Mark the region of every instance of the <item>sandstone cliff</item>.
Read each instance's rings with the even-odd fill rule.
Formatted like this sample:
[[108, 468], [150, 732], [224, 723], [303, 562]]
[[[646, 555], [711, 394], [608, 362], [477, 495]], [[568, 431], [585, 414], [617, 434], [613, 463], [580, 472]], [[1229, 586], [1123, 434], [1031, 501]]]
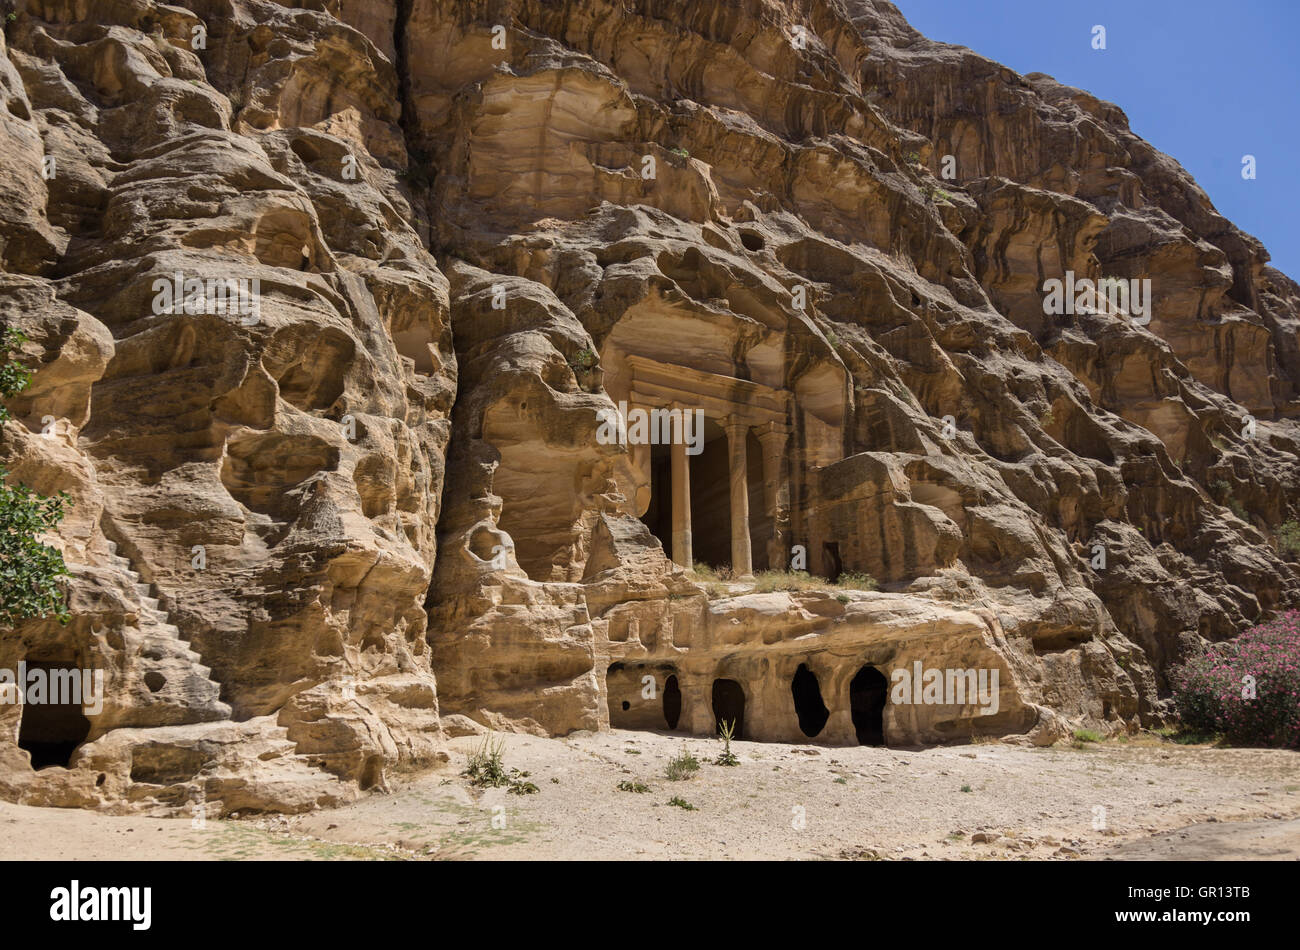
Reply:
[[[551, 734], [616, 726], [712, 731], [718, 709], [736, 710], [748, 738], [802, 741], [810, 732], [799, 690], [813, 673], [818, 742], [865, 742], [866, 671], [924, 667], [998, 670], [998, 707], [885, 705], [878, 740], [922, 744], [989, 734], [1049, 743], [1079, 724], [1113, 733], [1163, 721], [1168, 667], [1187, 651], [1300, 601], [1300, 577], [1274, 534], [1300, 511], [1300, 286], [1270, 266], [1265, 248], [1222, 217], [1178, 163], [1132, 135], [1120, 107], [919, 36], [885, 0], [318, 0], [300, 8], [261, 0], [11, 0], [0, 60], [0, 317], [25, 332], [34, 385], [15, 402], [0, 454], [13, 479], [75, 500], [55, 542], [69, 563], [73, 619], [0, 631], [0, 669], [25, 661], [105, 670], [108, 695], [81, 735], [31, 735], [68, 748], [66, 767], [32, 769], [20, 705], [0, 706], [0, 796], [23, 802], [122, 809], [299, 810], [342, 799], [440, 759], [444, 734], [487, 727]], [[598, 419], [617, 404], [704, 411], [703, 452], [602, 442]], [[1150, 323], [1104, 308], [1046, 316], [1043, 283], [1071, 272], [1079, 279], [1150, 279]], [[782, 571], [803, 555], [812, 574], [869, 573], [880, 590], [708, 588], [686, 563]], [[254, 285], [256, 307], [159, 305], [159, 280]]]

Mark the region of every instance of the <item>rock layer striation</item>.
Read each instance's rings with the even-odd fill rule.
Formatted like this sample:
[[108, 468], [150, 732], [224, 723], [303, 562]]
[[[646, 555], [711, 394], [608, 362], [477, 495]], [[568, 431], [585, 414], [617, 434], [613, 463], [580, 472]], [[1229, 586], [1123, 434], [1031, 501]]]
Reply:
[[[1172, 663], [1300, 600], [1297, 564], [1276, 533], [1300, 514], [1300, 286], [1269, 265], [1265, 248], [1221, 216], [1185, 170], [1133, 134], [1121, 109], [1039, 74], [1021, 76], [968, 50], [925, 40], [884, 0], [400, 0], [325, 0], [301, 8], [256, 0], [26, 0], [7, 18], [0, 61], [0, 317], [23, 333], [34, 384], [14, 401], [1, 448], [12, 479], [74, 501], [54, 543], [68, 562], [71, 623], [39, 619], [0, 633], [0, 669], [24, 662], [105, 671], [104, 707], [79, 727], [21, 704], [0, 705], [0, 796], [34, 804], [171, 811], [299, 810], [337, 802], [444, 759], [443, 738], [486, 727], [548, 735], [621, 726], [713, 734], [717, 718], [737, 720], [746, 739], [917, 744], [997, 735], [1045, 745], [1082, 726], [1113, 734], [1164, 721]], [[995, 704], [887, 702], [881, 682], [920, 669], [997, 671]], [[1065, 277], [1150, 281], [1149, 322], [1102, 304], [1047, 314], [1044, 283]], [[697, 447], [600, 437], [616, 406], [701, 417]], [[828, 582], [747, 584], [747, 575], [795, 567]], [[65, 747], [60, 764], [34, 770], [31, 744]], [[253, 306], [215, 302], [227, 282], [248, 289]], [[729, 568], [738, 582], [707, 583], [702, 564]], [[829, 581], [870, 574], [877, 591]]]

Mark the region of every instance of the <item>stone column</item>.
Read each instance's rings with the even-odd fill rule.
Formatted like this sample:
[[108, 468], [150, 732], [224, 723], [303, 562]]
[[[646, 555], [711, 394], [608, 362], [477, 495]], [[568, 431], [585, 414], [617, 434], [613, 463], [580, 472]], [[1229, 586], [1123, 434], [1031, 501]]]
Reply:
[[[634, 494], [632, 499], [635, 515], [639, 518], [644, 516], [649, 507], [652, 493], [656, 491], [662, 491], [662, 487], [653, 485], [652, 447], [648, 441], [628, 445], [635, 479], [633, 490]], [[628, 404], [629, 416], [638, 411], [650, 412], [645, 407], [635, 404]]]
[[711, 675], [679, 673], [678, 678], [682, 696], [682, 712], [678, 729], [700, 736], [715, 736], [716, 732], [711, 696], [713, 679]]
[[693, 566], [691, 516], [690, 503], [691, 499], [689, 458], [684, 438], [673, 438], [671, 445], [672, 512], [672, 560], [681, 567], [690, 570]]
[[764, 498], [772, 524], [772, 536], [769, 542], [769, 565], [771, 570], [789, 570], [790, 554], [787, 545], [790, 489], [785, 458], [788, 434], [769, 426], [758, 434], [763, 453]]
[[732, 571], [735, 577], [752, 576], [752, 558], [749, 523], [747, 446], [748, 425], [731, 417], [725, 424], [729, 450], [731, 529]]

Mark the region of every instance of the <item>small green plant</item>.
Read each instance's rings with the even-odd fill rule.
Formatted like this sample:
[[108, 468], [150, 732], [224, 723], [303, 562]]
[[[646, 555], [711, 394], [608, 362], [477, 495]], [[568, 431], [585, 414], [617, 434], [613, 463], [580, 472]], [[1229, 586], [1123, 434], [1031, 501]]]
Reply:
[[650, 787], [638, 781], [624, 780], [619, 782], [617, 786], [618, 790], [640, 794], [646, 793], [650, 791]]
[[[31, 372], [22, 364], [14, 360], [6, 360], [0, 367], [0, 397], [9, 398], [27, 388], [31, 381]], [[25, 335], [17, 330], [7, 329], [1, 343], [6, 357], [18, 350], [27, 339]], [[0, 422], [7, 421], [12, 417], [6, 408], [0, 403]]]
[[834, 781], [835, 785], [836, 784], [848, 785], [848, 780], [843, 776], [838, 776]]
[[1086, 729], [1075, 729], [1073, 735], [1075, 742], [1079, 744], [1088, 743], [1096, 743], [1102, 741], [1102, 737], [1097, 731]]
[[[876, 591], [879, 586], [877, 581], [868, 574], [857, 572], [843, 572], [835, 582], [803, 571], [769, 571], [756, 572], [752, 581], [748, 581], [748, 593], [761, 593], [807, 591], [823, 591], [836, 588], [844, 590]], [[736, 582], [730, 568], [715, 569], [705, 564], [696, 564], [688, 576], [695, 583], [705, 588], [710, 598], [731, 595], [737, 592], [724, 584]], [[839, 596], [840, 603], [847, 603], [850, 598]]]
[[504, 738], [496, 739], [490, 733], [484, 737], [482, 746], [468, 756], [466, 768], [462, 774], [469, 778], [471, 783], [479, 787], [500, 787], [508, 784], [508, 775], [503, 763]]
[[670, 760], [666, 768], [666, 777], [673, 781], [680, 781], [689, 779], [700, 767], [700, 763], [690, 751], [684, 748], [681, 753]]
[[700, 562], [694, 565], [688, 575], [693, 582], [703, 587], [709, 599], [715, 599], [727, 596], [731, 590], [725, 585], [733, 579], [733, 573], [729, 567], [714, 568], [706, 563]]
[[1050, 428], [1055, 422], [1055, 417], [1052, 409], [1049, 407], [1039, 418], [1040, 425], [1044, 428]]
[[905, 153], [904, 157], [907, 162], [911, 164], [920, 164], [920, 154], [916, 151], [910, 151]]
[[806, 571], [764, 571], [756, 573], [753, 588], [754, 593], [766, 593], [780, 591], [794, 591], [808, 589], [813, 589], [826, 583], [823, 579], [815, 578]]
[[690, 154], [688, 150], [684, 148], [679, 147], [671, 150], [672, 154], [682, 158], [689, 158]]
[[577, 352], [569, 362], [570, 367], [577, 371], [586, 371], [591, 369], [596, 365], [597, 359], [595, 352], [588, 348], [583, 348]]
[[674, 796], [669, 800], [668, 805], [678, 807], [688, 811], [694, 811], [698, 808], [678, 796]]
[[706, 563], [697, 560], [692, 567], [691, 571], [695, 579], [706, 581], [718, 580], [718, 575], [716, 570]]
[[706, 582], [716, 581], [727, 582], [735, 578], [730, 566], [723, 566], [716, 568], [702, 562], [694, 564], [692, 569], [695, 580]]
[[1221, 733], [1192, 730], [1173, 730], [1165, 738], [1174, 744], [1185, 745], [1217, 744], [1224, 738]]
[[960, 791], [963, 793], [972, 793], [972, 788], [969, 784], [965, 784], [961, 786]]
[[835, 599], [842, 604], [846, 604], [851, 602], [851, 598], [846, 594], [837, 594]]
[[1300, 554], [1300, 524], [1295, 520], [1290, 520], [1277, 527], [1276, 535], [1280, 551], [1285, 554]]
[[479, 749], [469, 755], [466, 768], [461, 774], [469, 778], [471, 784], [481, 788], [494, 787], [506, 787], [509, 794], [525, 795], [539, 792], [538, 787], [528, 779], [531, 773], [512, 768], [506, 769], [503, 758], [505, 738], [496, 738], [489, 731]]
[[735, 734], [735, 721], [719, 720], [717, 724], [719, 735], [724, 744], [724, 749], [715, 760], [715, 764], [719, 766], [735, 766], [739, 764], [738, 758], [731, 750], [731, 742]]

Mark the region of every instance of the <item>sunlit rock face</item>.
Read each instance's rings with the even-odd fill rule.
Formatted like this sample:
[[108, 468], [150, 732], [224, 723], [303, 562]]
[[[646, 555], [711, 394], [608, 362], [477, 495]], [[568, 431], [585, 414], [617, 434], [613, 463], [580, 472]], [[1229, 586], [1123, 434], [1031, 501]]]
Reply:
[[[713, 734], [720, 718], [752, 740], [922, 744], [992, 735], [1045, 745], [1082, 726], [1112, 734], [1163, 721], [1172, 663], [1300, 599], [1294, 556], [1279, 552], [1276, 528], [1300, 515], [1300, 292], [1173, 161], [1132, 135], [1118, 106], [918, 36], [888, 2], [328, 1], [303, 8], [253, 0], [170, 4], [31, 0], [6, 27], [1, 64], [0, 315], [28, 336], [20, 355], [36, 372], [3, 432], [10, 479], [74, 501], [53, 542], [69, 564], [70, 624], [40, 619], [0, 633], [0, 670], [24, 663], [104, 671], [102, 709], [0, 705], [0, 795], [21, 802], [163, 812], [295, 811], [340, 801], [445, 758], [444, 737], [483, 727], [550, 735], [615, 726]], [[1045, 304], [1049, 282], [1146, 287], [1141, 298]], [[760, 581], [707, 581], [701, 564]], [[769, 578], [794, 568], [826, 580]]]

